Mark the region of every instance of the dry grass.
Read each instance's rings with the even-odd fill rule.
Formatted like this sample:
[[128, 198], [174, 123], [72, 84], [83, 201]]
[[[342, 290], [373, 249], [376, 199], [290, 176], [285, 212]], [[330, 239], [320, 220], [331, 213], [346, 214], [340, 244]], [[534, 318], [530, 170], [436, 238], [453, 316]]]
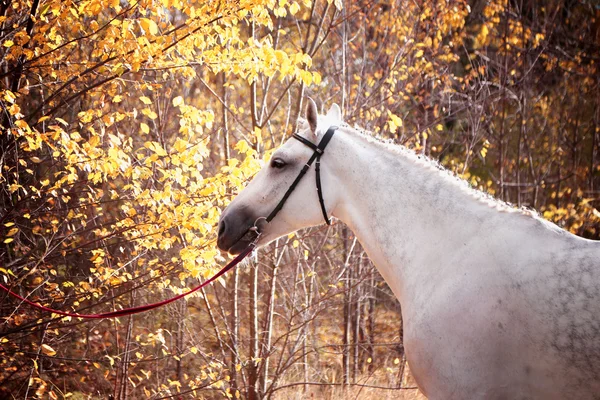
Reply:
[[281, 390], [274, 398], [278, 400], [301, 400], [308, 399], [331, 400], [349, 400], [353, 399], [368, 400], [426, 400], [426, 397], [421, 394], [417, 389], [401, 389], [389, 390], [377, 389], [362, 387], [353, 387], [346, 389], [339, 387], [332, 387], [330, 386], [325, 388], [311, 389], [304, 391], [302, 387], [298, 387], [293, 390]]
[[[278, 400], [301, 400], [308, 399], [331, 400], [373, 399], [374, 400], [426, 400], [426, 397], [416, 388], [416, 384], [409, 371], [408, 365], [406, 365], [406, 373], [402, 383], [401, 388], [394, 388], [397, 386], [390, 377], [390, 375], [382, 367], [372, 375], [364, 375], [357, 378], [357, 384], [349, 387], [344, 387], [337, 383], [322, 383], [304, 386], [300, 384], [296, 385], [292, 382], [287, 383], [287, 385], [293, 385], [277, 391], [274, 398]], [[282, 383], [281, 386], [286, 386], [286, 383]]]

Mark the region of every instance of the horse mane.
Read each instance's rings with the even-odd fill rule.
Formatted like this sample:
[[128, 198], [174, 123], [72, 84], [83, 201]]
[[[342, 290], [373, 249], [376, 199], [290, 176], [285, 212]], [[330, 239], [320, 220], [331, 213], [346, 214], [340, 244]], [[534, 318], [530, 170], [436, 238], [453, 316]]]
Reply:
[[423, 154], [419, 154], [403, 145], [397, 143], [392, 139], [380, 137], [365, 129], [344, 123], [342, 123], [340, 128], [346, 128], [352, 133], [364, 140], [388, 151], [401, 156], [405, 159], [411, 161], [414, 165], [418, 166], [428, 173], [437, 175], [445, 182], [456, 187], [471, 198], [479, 203], [504, 213], [512, 213], [527, 216], [551, 225], [556, 228], [556, 225], [542, 218], [536, 210], [528, 207], [518, 207], [509, 202], [497, 199], [492, 195], [474, 187], [467, 181], [459, 177], [452, 171], [443, 166], [440, 162], [429, 157]]

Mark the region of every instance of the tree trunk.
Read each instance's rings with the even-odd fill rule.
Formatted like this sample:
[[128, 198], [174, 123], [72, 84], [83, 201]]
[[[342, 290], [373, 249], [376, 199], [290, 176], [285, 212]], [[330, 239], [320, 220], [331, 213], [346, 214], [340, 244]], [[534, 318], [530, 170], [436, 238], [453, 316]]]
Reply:
[[263, 394], [265, 394], [267, 390], [268, 377], [269, 371], [269, 360], [271, 348], [273, 318], [277, 277], [278, 267], [274, 264], [272, 272], [269, 298], [267, 304], [268, 310], [265, 321], [264, 337], [261, 358], [262, 365], [261, 384], [260, 386]]
[[259, 399], [259, 386], [258, 375], [259, 369], [258, 365], [259, 361], [259, 343], [258, 320], [258, 272], [259, 268], [258, 263], [254, 263], [251, 273], [251, 278], [249, 284], [249, 299], [250, 343], [249, 353], [250, 355], [250, 360], [248, 370], [247, 399], [250, 400], [255, 400]]
[[[354, 309], [353, 312], [353, 345], [352, 382], [355, 383], [356, 381], [359, 368], [359, 360], [360, 344], [359, 333], [361, 322], [361, 300], [362, 284], [360, 284], [355, 287], [354, 292], [355, 298], [353, 304]], [[354, 275], [357, 279], [360, 279], [362, 270], [361, 266], [362, 262], [358, 261], [356, 267], [356, 271], [354, 271]]]
[[368, 366], [368, 370], [369, 374], [372, 374], [374, 370], [375, 357], [374, 353], [375, 333], [375, 298], [376, 290], [375, 286], [376, 282], [375, 280], [375, 276], [371, 270], [371, 275], [369, 289], [370, 293], [368, 301], [368, 344], [367, 346], [368, 356], [371, 360]]

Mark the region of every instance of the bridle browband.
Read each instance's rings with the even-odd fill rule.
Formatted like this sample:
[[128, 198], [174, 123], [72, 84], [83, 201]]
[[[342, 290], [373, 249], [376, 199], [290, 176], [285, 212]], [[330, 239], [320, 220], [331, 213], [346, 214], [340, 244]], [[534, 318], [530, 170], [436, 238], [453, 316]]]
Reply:
[[312, 155], [303, 167], [299, 174], [290, 186], [278, 204], [268, 217], [261, 217], [256, 220], [254, 226], [248, 230], [255, 231], [257, 235], [249, 245], [229, 263], [209, 279], [192, 289], [171, 298], [161, 301], [155, 303], [97, 314], [82, 314], [75, 312], [66, 312], [41, 305], [22, 296], [12, 291], [7, 287], [0, 283], [0, 288], [12, 296], [31, 306], [40, 310], [53, 313], [64, 316], [71, 317], [89, 319], [97, 319], [121, 317], [146, 311], [160, 307], [185, 297], [197, 291], [210, 284], [238, 264], [254, 250], [261, 235], [257, 225], [258, 221], [265, 218], [267, 222], [271, 222], [283, 207], [285, 203], [301, 179], [306, 173], [312, 164], [316, 160], [315, 171], [316, 169], [316, 184], [320, 206], [325, 221], [329, 226], [331, 222], [327, 215], [327, 211], [323, 199], [320, 175], [320, 158], [324, 153], [325, 149], [338, 127], [332, 125], [327, 131], [321, 140], [318, 145], [316, 145], [298, 134], [294, 134], [293, 137], [310, 148], [314, 151]]
[[318, 145], [316, 145], [302, 136], [295, 134], [292, 137], [299, 141], [310, 148], [314, 151], [312, 155], [303, 167], [297, 177], [292, 183], [280, 201], [266, 219], [269, 224], [281, 210], [291, 194], [316, 159], [315, 169], [316, 173], [316, 186], [320, 205], [323, 217], [327, 225], [331, 225], [330, 219], [327, 215], [327, 211], [324, 202], [322, 191], [320, 175], [320, 159], [323, 154], [326, 147], [330, 141], [338, 127], [336, 126], [331, 126], [324, 135]]

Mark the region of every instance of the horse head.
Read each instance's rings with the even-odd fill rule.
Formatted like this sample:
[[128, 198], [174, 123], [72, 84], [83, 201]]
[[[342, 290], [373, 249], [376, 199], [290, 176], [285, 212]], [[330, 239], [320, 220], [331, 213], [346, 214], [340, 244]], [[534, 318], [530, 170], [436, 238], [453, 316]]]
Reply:
[[[263, 246], [280, 237], [303, 228], [317, 225], [324, 222], [323, 213], [332, 214], [340, 194], [339, 186], [331, 167], [331, 157], [324, 154], [320, 167], [320, 176], [324, 211], [322, 211], [315, 183], [316, 179], [316, 164], [307, 169], [306, 176], [299, 180], [286, 199], [282, 200], [309, 160], [316, 153], [309, 145], [319, 143], [330, 127], [341, 124], [341, 110], [335, 103], [326, 115], [318, 115], [315, 103], [309, 99], [306, 112], [306, 120], [301, 120], [297, 134], [301, 138], [291, 138], [273, 153], [269, 161], [229, 205], [223, 212], [220, 218], [217, 243], [219, 248], [232, 254], [238, 254], [260, 235], [257, 245]], [[272, 220], [267, 221], [279, 204], [284, 205]]]

